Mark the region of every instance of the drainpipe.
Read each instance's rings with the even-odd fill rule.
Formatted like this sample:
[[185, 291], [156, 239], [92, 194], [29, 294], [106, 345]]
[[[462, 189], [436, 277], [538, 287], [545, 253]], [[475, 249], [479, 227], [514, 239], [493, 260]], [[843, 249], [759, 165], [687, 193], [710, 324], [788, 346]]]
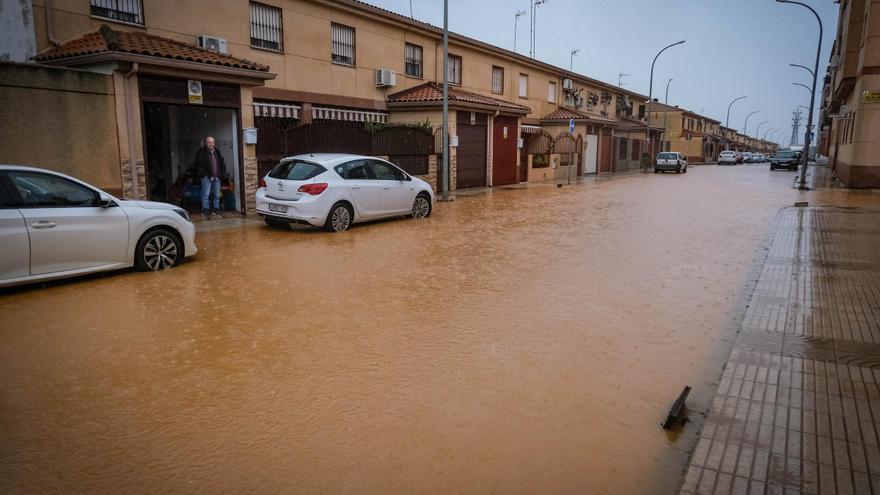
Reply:
[[137, 164], [135, 144], [133, 118], [134, 111], [132, 107], [133, 99], [132, 84], [130, 78], [139, 72], [139, 64], [135, 61], [129, 71], [124, 75], [126, 96], [126, 121], [128, 138], [129, 158], [132, 180], [132, 193], [133, 199], [139, 199]]
[[60, 46], [60, 42], [55, 38], [54, 27], [54, 15], [53, 13], [54, 9], [52, 5], [52, 0], [45, 0], [45, 12], [47, 28], [47, 36], [48, 40], [52, 45], [56, 47]]

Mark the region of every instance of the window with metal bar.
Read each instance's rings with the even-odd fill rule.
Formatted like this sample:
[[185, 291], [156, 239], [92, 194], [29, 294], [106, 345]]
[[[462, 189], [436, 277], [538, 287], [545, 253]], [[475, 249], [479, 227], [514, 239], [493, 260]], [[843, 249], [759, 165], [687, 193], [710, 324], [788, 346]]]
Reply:
[[449, 84], [453, 84], [462, 85], [462, 58], [459, 56], [449, 54], [448, 72], [447, 76]]
[[492, 71], [492, 92], [498, 94], [502, 94], [504, 89], [504, 70], [503, 67], [493, 66]]
[[528, 98], [528, 74], [520, 74], [519, 79], [519, 96], [523, 98]]
[[108, 19], [118, 21], [142, 25], [144, 24], [142, 0], [90, 0], [91, 15]]
[[412, 77], [423, 78], [423, 62], [422, 57], [423, 51], [421, 46], [409, 43], [405, 43], [405, 74]]
[[342, 64], [354, 66], [356, 62], [355, 55], [355, 32], [354, 28], [339, 24], [333, 23], [331, 25], [332, 32], [331, 36], [332, 48], [332, 62]]
[[550, 81], [548, 87], [548, 102], [555, 103], [556, 103], [557, 85], [557, 83], [553, 81]]
[[277, 51], [283, 51], [282, 12], [280, 8], [275, 7], [255, 2], [250, 2], [250, 32], [251, 46], [253, 47]]

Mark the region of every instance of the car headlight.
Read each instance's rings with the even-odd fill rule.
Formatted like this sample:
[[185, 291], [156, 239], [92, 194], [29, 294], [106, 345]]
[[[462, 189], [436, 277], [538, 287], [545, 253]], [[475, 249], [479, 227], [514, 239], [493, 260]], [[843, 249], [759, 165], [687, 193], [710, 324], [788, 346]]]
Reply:
[[173, 211], [189, 222], [191, 222], [191, 219], [187, 211], [186, 211], [182, 209], [173, 209]]

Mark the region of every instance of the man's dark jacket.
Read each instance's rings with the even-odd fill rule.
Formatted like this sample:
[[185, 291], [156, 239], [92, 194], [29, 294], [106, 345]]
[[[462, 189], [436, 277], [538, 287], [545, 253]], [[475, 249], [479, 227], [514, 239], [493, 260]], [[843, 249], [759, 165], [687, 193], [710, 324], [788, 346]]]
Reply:
[[[210, 153], [207, 147], [203, 147], [197, 151], [195, 162], [195, 169], [198, 177], [211, 177], [211, 166]], [[214, 151], [217, 161], [217, 166], [218, 170], [217, 175], [220, 179], [226, 177], [226, 168], [224, 160], [219, 150], [216, 147]]]

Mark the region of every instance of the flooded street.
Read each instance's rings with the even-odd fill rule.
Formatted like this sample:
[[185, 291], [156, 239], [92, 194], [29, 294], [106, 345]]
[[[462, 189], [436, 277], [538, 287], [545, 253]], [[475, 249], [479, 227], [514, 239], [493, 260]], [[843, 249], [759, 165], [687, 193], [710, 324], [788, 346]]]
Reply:
[[684, 385], [695, 387], [687, 403], [692, 411], [708, 410], [733, 341], [744, 292], [778, 210], [799, 200], [821, 205], [880, 207], [880, 193], [837, 190], [802, 192], [790, 188], [794, 173], [770, 172], [766, 166], [692, 167], [687, 174], [637, 175], [586, 181], [559, 190], [550, 184], [461, 195], [452, 203], [437, 203], [431, 218], [361, 225], [339, 235], [309, 229], [275, 230], [253, 221], [230, 229], [207, 228], [198, 235], [199, 255], [165, 273], [119, 273], [0, 293], [0, 493], [78, 492], [427, 493], [673, 493], [680, 484], [702, 420], [697, 413], [681, 434], [667, 434], [658, 426]]

